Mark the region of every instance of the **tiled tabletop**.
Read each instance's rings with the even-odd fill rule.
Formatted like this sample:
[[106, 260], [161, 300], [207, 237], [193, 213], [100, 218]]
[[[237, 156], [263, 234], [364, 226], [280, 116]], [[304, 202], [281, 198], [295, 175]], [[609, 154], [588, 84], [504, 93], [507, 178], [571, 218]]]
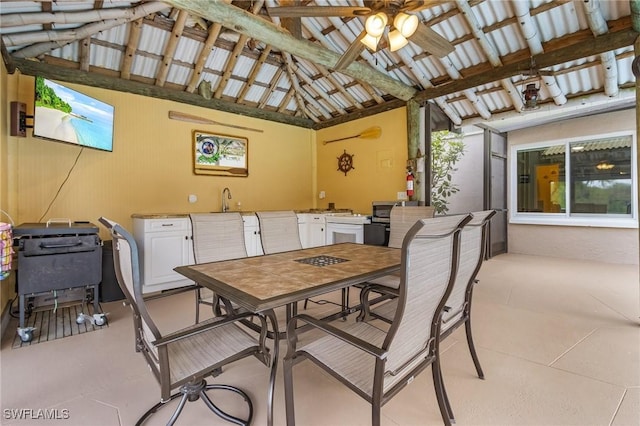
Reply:
[[[256, 312], [277, 307], [359, 283], [399, 270], [400, 266], [400, 250], [386, 247], [349, 243], [338, 244], [275, 254], [188, 266], [178, 266], [175, 270], [205, 287], [251, 311]], [[314, 257], [325, 256], [321, 262], [314, 262]], [[307, 262], [299, 262], [306, 259], [312, 259]]]

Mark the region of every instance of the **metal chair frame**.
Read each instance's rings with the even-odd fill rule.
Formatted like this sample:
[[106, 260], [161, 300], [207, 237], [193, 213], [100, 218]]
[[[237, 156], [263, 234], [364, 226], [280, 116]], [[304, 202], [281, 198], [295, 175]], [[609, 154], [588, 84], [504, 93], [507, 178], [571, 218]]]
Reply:
[[[398, 307], [394, 318], [380, 345], [359, 336], [370, 325], [360, 322], [354, 323], [352, 329], [342, 330], [324, 321], [305, 315], [299, 315], [291, 319], [287, 326], [288, 352], [283, 362], [284, 372], [287, 425], [295, 424], [293, 381], [292, 368], [308, 358], [347, 386], [372, 405], [372, 425], [379, 426], [381, 419], [381, 407], [390, 400], [422, 371], [431, 365], [438, 405], [445, 425], [451, 425], [450, 407], [440, 372], [439, 350], [441, 319], [446, 301], [452, 289], [457, 271], [461, 228], [472, 218], [468, 215], [460, 218], [446, 218], [435, 222], [431, 220], [419, 220], [409, 231], [405, 237], [402, 249], [401, 279], [398, 291]], [[375, 359], [370, 392], [363, 389], [361, 384], [353, 383], [336, 371], [311, 348], [314, 343], [308, 344], [298, 349], [298, 334], [310, 329], [321, 330], [327, 334], [320, 339], [330, 339], [316, 344], [315, 348], [327, 348], [327, 344], [334, 342], [345, 348], [354, 348], [358, 360], [369, 359], [363, 354], [367, 354]], [[426, 286], [409, 273], [412, 268], [420, 268], [420, 276], [424, 277], [426, 268], [415, 257], [421, 248], [438, 243], [447, 244], [451, 252], [442, 254], [448, 260], [438, 268], [445, 268], [437, 272], [446, 276], [437, 276], [430, 291], [441, 291], [436, 302], [433, 298], [429, 310], [422, 313], [416, 302], [407, 295], [409, 286]], [[419, 338], [419, 346], [413, 346], [415, 338], [411, 332], [417, 326], [413, 319], [405, 318], [405, 307], [410, 315], [419, 314], [420, 319], [428, 320], [429, 334]], [[305, 323], [305, 327], [299, 328], [298, 322]], [[431, 227], [423, 230], [428, 221]], [[384, 384], [390, 376], [390, 384]], [[423, 287], [416, 287], [412, 293]], [[422, 341], [423, 337], [429, 340]], [[368, 374], [368, 369], [363, 374]]]
[[[132, 309], [135, 335], [135, 351], [143, 354], [150, 369], [160, 384], [161, 398], [159, 402], [141, 416], [135, 425], [140, 425], [170, 401], [180, 397], [178, 405], [167, 424], [173, 425], [182, 411], [187, 401], [191, 402], [200, 399], [217, 415], [232, 423], [240, 425], [249, 425], [253, 417], [253, 406], [248, 395], [240, 389], [232, 386], [220, 384], [207, 384], [205, 377], [209, 375], [217, 376], [223, 366], [252, 355], [270, 369], [270, 384], [268, 392], [268, 423], [272, 425], [273, 413], [273, 400], [278, 352], [277, 343], [271, 350], [266, 346], [267, 318], [273, 327], [277, 326], [274, 312], [270, 310], [260, 314], [244, 313], [235, 313], [191, 326], [169, 334], [162, 335], [149, 314], [142, 292], [137, 245], [132, 235], [118, 224], [101, 216], [99, 220], [109, 230], [113, 240], [114, 265], [117, 280]], [[255, 345], [246, 346], [245, 349], [231, 355], [220, 355], [216, 361], [198, 371], [187, 374], [183, 377], [171, 377], [172, 357], [169, 347], [175, 343], [188, 343], [189, 339], [199, 338], [201, 334], [208, 333], [233, 327], [233, 332], [247, 333], [238, 327], [236, 332], [236, 324], [248, 319], [257, 319], [261, 324], [261, 332], [255, 340]], [[244, 419], [228, 414], [213, 403], [205, 392], [211, 389], [226, 390], [241, 395], [247, 403], [249, 413]], [[121, 257], [129, 261], [131, 265], [121, 262]], [[178, 393], [170, 394], [175, 388], [179, 389]]]
[[[194, 257], [196, 264], [246, 257], [247, 253], [244, 237], [244, 225], [241, 214], [237, 212], [228, 212], [226, 213], [201, 213], [189, 215], [192, 227], [192, 238]], [[196, 313], [195, 320], [197, 324], [200, 320], [200, 305], [211, 306], [214, 316], [222, 316], [222, 311], [220, 307], [221, 299], [213, 292], [211, 302], [203, 296], [203, 287], [196, 284], [195, 293]], [[226, 309], [233, 309], [228, 301], [223, 300]]]
[[[477, 276], [486, 255], [488, 229], [491, 218], [496, 214], [495, 210], [484, 211], [471, 213], [473, 219], [466, 224], [461, 234], [461, 245], [464, 244], [466, 232], [474, 232], [474, 228], [481, 227], [481, 236], [479, 240], [479, 247], [473, 247], [478, 251], [473, 255], [477, 255], [477, 260], [466, 282], [457, 277], [452, 290], [459, 288], [464, 292], [464, 300], [455, 307], [451, 306], [453, 297], [447, 301], [443, 309], [443, 321], [444, 329], [440, 335], [440, 342], [451, 334], [464, 323], [467, 343], [479, 379], [485, 378], [474, 343], [471, 324], [471, 311], [474, 286], [478, 283]], [[361, 313], [358, 319], [362, 321], [368, 318], [376, 318], [388, 323], [392, 323], [395, 300], [389, 302], [387, 306], [383, 305], [379, 308], [371, 310], [368, 301], [368, 292], [375, 292], [390, 298], [397, 297], [398, 293], [396, 289], [378, 285], [371, 285], [364, 288], [361, 295], [363, 303]], [[449, 411], [452, 421], [455, 417], [449, 404]], [[443, 382], [442, 373], [439, 372], [440, 376], [439, 380]], [[451, 319], [455, 322], [447, 324]], [[449, 319], [444, 318], [447, 315]]]

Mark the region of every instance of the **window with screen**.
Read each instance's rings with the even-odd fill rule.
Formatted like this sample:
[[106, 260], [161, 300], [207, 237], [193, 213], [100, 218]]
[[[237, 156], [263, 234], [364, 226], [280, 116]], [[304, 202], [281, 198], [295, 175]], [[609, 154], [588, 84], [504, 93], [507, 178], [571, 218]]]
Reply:
[[583, 224], [587, 225], [592, 224], [617, 226], [626, 222], [628, 226], [637, 216], [637, 204], [635, 174], [635, 137], [631, 134], [622, 134], [575, 140], [517, 146], [512, 146], [512, 221], [525, 223], [529, 221], [533, 223]]

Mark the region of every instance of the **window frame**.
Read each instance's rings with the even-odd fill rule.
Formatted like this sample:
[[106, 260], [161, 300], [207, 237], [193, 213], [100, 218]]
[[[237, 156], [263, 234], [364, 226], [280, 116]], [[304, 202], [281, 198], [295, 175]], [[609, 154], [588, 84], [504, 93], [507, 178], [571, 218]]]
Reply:
[[[521, 144], [514, 144], [510, 146], [509, 170], [509, 181], [510, 185], [509, 192], [509, 224], [518, 224], [597, 227], [624, 228], [638, 228], [638, 178], [637, 169], [638, 165], [636, 135], [634, 131], [615, 132], [568, 138], [557, 139], [540, 142]], [[572, 215], [570, 211], [562, 213], [518, 212], [517, 192], [518, 188], [518, 152], [527, 150], [545, 148], [560, 145], [565, 145], [565, 169], [570, 171], [570, 144], [577, 142], [586, 142], [615, 137], [622, 137], [630, 135], [632, 139], [631, 146], [632, 212], [631, 216], [607, 214], [584, 214], [576, 213]], [[571, 176], [567, 176], [566, 206], [569, 206], [569, 195], [570, 187], [568, 183]]]

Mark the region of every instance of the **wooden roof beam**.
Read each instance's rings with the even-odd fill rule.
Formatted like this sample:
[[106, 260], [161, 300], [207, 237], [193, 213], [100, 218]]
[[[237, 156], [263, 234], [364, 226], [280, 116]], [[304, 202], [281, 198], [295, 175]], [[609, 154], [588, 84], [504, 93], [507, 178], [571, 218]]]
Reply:
[[122, 58], [122, 63], [120, 69], [120, 77], [124, 79], [129, 79], [131, 74], [131, 68], [133, 61], [139, 42], [142, 28], [143, 17], [129, 23], [129, 36], [127, 42], [126, 50]]
[[[340, 54], [305, 40], [296, 39], [284, 29], [272, 23], [234, 6], [219, 2], [212, 2], [205, 0], [168, 0], [166, 3], [178, 8], [186, 10], [193, 14], [214, 22], [218, 22], [224, 26], [240, 33], [248, 35], [281, 50], [319, 64], [332, 69], [340, 58]], [[416, 93], [416, 89], [392, 78], [374, 68], [358, 62], [354, 62], [341, 72], [361, 80], [365, 80], [385, 92], [405, 101], [412, 98]]]
[[249, 76], [247, 81], [239, 93], [237, 103], [243, 103], [245, 97], [255, 81], [271, 50], [271, 46], [267, 45], [262, 52], [258, 60], [254, 64], [251, 72]]
[[[223, 75], [214, 94], [215, 99], [220, 99], [229, 80], [236, 64], [249, 38], [249, 34], [241, 34], [234, 49], [229, 57], [225, 66]], [[251, 13], [256, 14], [260, 11], [265, 0], [261, 0], [254, 3], [251, 9]]]
[[[566, 44], [562, 47], [555, 50], [548, 50], [541, 54], [532, 56], [538, 68], [544, 68], [575, 60], [632, 45], [639, 34], [632, 29], [630, 29], [630, 20], [627, 29], [620, 29], [595, 37], [573, 43]], [[500, 79], [518, 75], [530, 68], [531, 59], [527, 58], [493, 69], [489, 72], [467, 77], [461, 80], [457, 80], [431, 88], [426, 89], [417, 94], [415, 98], [418, 101], [425, 101], [453, 93], [459, 92], [482, 85], [488, 84]]]
[[[36, 43], [12, 53], [12, 56], [19, 58], [27, 58], [36, 57], [73, 42], [88, 37], [101, 31], [105, 31], [167, 8], [167, 4], [162, 2], [151, 2], [142, 4], [126, 11], [125, 15], [121, 18], [115, 19], [111, 19], [88, 24], [72, 30], [52, 31], [43, 31], [31, 33], [16, 34], [15, 36], [7, 35], [2, 36], [8, 46]], [[21, 40], [20, 36], [29, 37]]]
[[185, 24], [188, 14], [186, 11], [180, 11], [169, 36], [169, 39], [167, 43], [159, 69], [156, 75], [156, 85], [161, 86], [165, 84], [168, 73], [174, 57], [175, 52]]

